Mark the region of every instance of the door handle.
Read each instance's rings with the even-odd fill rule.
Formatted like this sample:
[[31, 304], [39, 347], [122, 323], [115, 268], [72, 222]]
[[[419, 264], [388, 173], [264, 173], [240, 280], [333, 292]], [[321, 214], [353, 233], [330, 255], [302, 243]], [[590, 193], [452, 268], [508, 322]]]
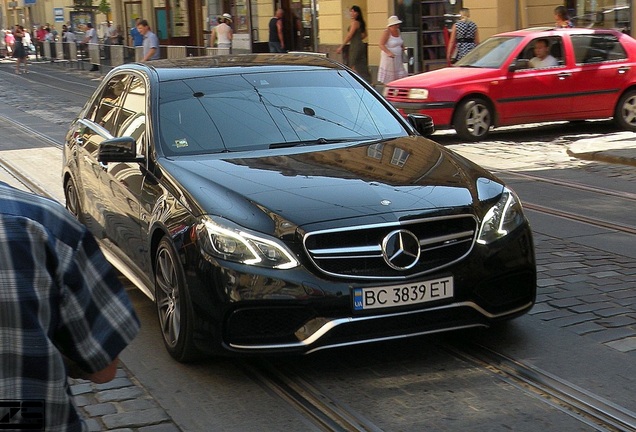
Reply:
[[628, 66], [623, 66], [618, 68], [618, 72], [619, 74], [623, 74], [627, 73], [630, 69], [630, 67]]
[[572, 76], [572, 74], [568, 72], [562, 72], [557, 75], [559, 80], [563, 80], [567, 78]]

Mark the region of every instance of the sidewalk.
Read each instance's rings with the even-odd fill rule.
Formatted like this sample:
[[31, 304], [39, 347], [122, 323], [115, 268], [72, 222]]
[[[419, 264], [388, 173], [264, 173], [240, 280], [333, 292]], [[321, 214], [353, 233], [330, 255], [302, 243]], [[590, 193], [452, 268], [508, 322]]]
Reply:
[[568, 155], [579, 159], [603, 162], [612, 164], [636, 166], [636, 133], [623, 131], [606, 135], [603, 139], [596, 138], [579, 140], [571, 144], [567, 151]]

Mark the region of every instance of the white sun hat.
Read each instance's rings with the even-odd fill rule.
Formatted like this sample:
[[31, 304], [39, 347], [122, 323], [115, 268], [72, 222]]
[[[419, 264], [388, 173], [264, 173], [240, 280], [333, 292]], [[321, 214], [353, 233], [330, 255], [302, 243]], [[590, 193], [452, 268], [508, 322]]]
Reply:
[[387, 27], [388, 27], [402, 23], [402, 22], [398, 17], [394, 15], [395, 16], [391, 16], [388, 18], [388, 22]]

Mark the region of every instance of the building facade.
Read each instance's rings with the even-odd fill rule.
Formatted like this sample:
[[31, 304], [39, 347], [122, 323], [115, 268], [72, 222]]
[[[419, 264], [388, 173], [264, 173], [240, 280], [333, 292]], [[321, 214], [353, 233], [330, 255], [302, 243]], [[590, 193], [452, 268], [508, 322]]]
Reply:
[[[402, 21], [402, 34], [407, 46], [413, 48], [414, 62], [413, 73], [445, 66], [445, 47], [448, 31], [462, 6], [471, 9], [471, 18], [478, 24], [481, 40], [499, 32], [535, 26], [550, 26], [554, 24], [554, 7], [560, 4], [566, 6], [575, 20], [577, 26], [617, 27], [630, 34], [635, 15], [632, 0], [565, 0], [561, 1], [539, 0], [0, 0], [0, 27], [9, 28], [18, 23], [28, 28], [49, 23], [59, 30], [63, 24], [72, 24], [76, 29], [87, 22], [93, 22], [100, 35], [109, 19], [127, 35], [136, 18], [147, 19], [163, 45], [207, 46], [211, 29], [217, 24], [217, 17], [223, 13], [230, 13], [235, 34], [233, 45], [234, 52], [266, 52], [269, 35], [269, 22], [279, 6], [287, 11], [285, 19], [286, 35], [293, 50], [322, 52], [333, 58], [342, 59], [335, 51], [345, 38], [350, 21], [349, 10], [353, 5], [361, 6], [368, 30], [368, 60], [372, 70], [379, 64], [380, 56], [378, 41], [390, 15], [398, 15]], [[106, 14], [100, 12], [100, 4], [110, 9]]]

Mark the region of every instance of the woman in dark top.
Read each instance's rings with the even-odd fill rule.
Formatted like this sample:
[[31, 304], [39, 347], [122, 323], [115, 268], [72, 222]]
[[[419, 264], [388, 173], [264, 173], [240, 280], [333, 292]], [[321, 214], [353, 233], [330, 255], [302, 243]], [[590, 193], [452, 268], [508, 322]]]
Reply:
[[348, 33], [342, 45], [336, 50], [339, 55], [347, 43], [350, 43], [348, 58], [349, 58], [348, 65], [364, 79], [370, 82], [370, 77], [368, 69], [368, 62], [366, 48], [363, 41], [367, 36], [366, 29], [366, 25], [362, 15], [362, 12], [359, 6], [352, 6], [350, 12], [351, 22]]
[[[460, 11], [460, 19], [455, 23], [453, 25], [447, 50], [447, 60], [449, 63], [453, 63], [463, 57], [475, 47], [479, 42], [479, 38], [477, 25], [470, 19], [470, 11], [466, 8], [462, 8]], [[454, 54], [455, 47], [457, 52]]]
[[20, 75], [20, 66], [21, 62], [24, 66], [24, 70], [23, 73], [27, 73], [27, 52], [25, 48], [23, 43], [24, 35], [24, 26], [16, 25], [13, 33], [15, 38], [15, 42], [12, 57], [16, 59], [16, 69], [15, 73]]
[[557, 6], [554, 11], [555, 21], [555, 26], [557, 29], [562, 28], [572, 28], [573, 26], [572, 21], [570, 20], [568, 11], [565, 6]]

